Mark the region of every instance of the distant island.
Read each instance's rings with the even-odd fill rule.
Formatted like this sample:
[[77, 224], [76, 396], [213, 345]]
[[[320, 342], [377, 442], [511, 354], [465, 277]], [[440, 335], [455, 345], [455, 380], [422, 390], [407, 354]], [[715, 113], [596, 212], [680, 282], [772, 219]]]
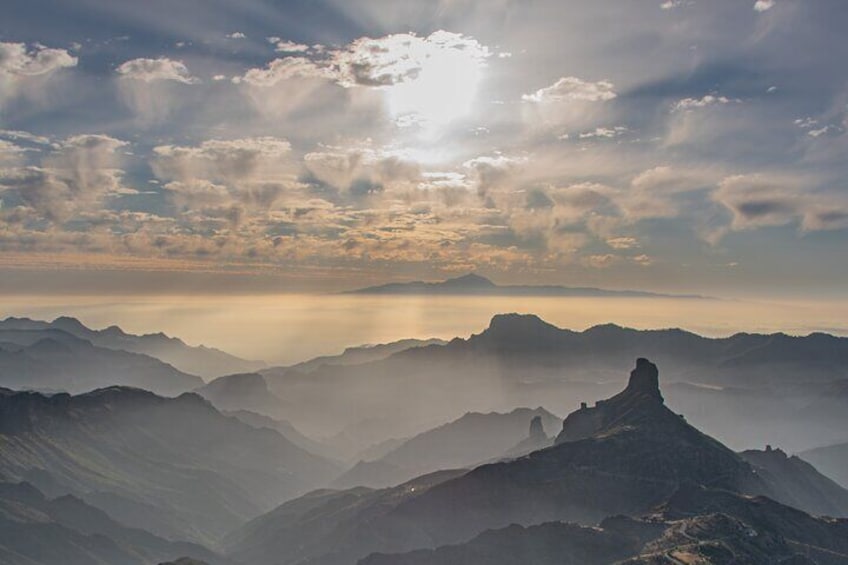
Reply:
[[471, 273], [466, 275], [437, 282], [416, 281], [404, 283], [392, 283], [343, 292], [343, 294], [394, 295], [473, 295], [496, 296], [535, 296], [574, 297], [620, 297], [653, 298], [710, 299], [700, 295], [684, 295], [664, 294], [632, 290], [613, 290], [590, 287], [574, 287], [543, 285], [499, 285], [480, 275]]

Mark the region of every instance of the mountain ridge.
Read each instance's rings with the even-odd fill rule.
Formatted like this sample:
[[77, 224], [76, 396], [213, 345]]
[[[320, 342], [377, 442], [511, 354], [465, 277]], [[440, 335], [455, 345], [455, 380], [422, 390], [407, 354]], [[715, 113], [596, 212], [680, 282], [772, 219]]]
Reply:
[[411, 294], [517, 296], [604, 297], [659, 298], [693, 299], [704, 300], [713, 298], [699, 295], [683, 294], [684, 295], [658, 293], [634, 290], [614, 290], [591, 287], [574, 287], [551, 285], [499, 285], [484, 277], [474, 273], [470, 273], [462, 276], [435, 282], [418, 281], [390, 283], [346, 291], [341, 294]]

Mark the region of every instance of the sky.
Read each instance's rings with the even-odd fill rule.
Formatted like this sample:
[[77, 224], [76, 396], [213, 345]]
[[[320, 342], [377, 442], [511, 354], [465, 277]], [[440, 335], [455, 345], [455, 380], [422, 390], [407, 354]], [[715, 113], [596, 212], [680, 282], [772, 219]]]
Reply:
[[848, 6], [841, 0], [149, 0], [6, 0], [0, 32], [0, 293], [210, 291], [248, 292], [338, 290], [393, 280], [440, 279], [475, 271], [503, 283], [584, 285], [720, 295], [781, 294], [805, 297], [845, 296], [848, 271], [848, 35]]

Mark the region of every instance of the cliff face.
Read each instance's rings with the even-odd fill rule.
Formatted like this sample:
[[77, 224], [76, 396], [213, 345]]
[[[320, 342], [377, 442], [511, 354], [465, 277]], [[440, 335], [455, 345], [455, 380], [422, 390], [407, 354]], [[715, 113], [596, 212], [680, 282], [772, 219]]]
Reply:
[[648, 422], [647, 418], [659, 419], [658, 423], [671, 420], [669, 424], [674, 425], [673, 420], [679, 418], [664, 406], [664, 400], [659, 387], [659, 375], [657, 367], [647, 359], [639, 358], [635, 368], [630, 374], [628, 385], [625, 390], [610, 399], [598, 401], [596, 405], [590, 408], [584, 402], [579, 410], [569, 415], [564, 422], [562, 430], [556, 439], [556, 444], [581, 440], [588, 438], [607, 429], [631, 423], [638, 419], [643, 424]]

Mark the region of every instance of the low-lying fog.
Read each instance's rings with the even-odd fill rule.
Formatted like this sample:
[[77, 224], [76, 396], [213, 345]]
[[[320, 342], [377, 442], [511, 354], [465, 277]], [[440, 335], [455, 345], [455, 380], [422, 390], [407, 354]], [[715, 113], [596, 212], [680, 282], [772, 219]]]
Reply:
[[272, 364], [288, 364], [342, 351], [346, 347], [371, 343], [383, 343], [405, 338], [461, 338], [483, 330], [494, 314], [510, 312], [534, 313], [556, 326], [577, 330], [608, 322], [639, 329], [679, 327], [707, 336], [724, 336], [739, 332], [807, 334], [816, 331], [848, 336], [848, 301], [763, 301], [620, 298], [417, 296], [286, 295], [214, 296], [70, 296], [0, 296], [0, 311], [5, 316], [25, 316], [48, 319], [64, 315], [77, 317], [90, 327], [100, 328], [115, 324], [132, 333], [164, 332], [193, 344], [212, 346], [243, 357], [264, 360]]

